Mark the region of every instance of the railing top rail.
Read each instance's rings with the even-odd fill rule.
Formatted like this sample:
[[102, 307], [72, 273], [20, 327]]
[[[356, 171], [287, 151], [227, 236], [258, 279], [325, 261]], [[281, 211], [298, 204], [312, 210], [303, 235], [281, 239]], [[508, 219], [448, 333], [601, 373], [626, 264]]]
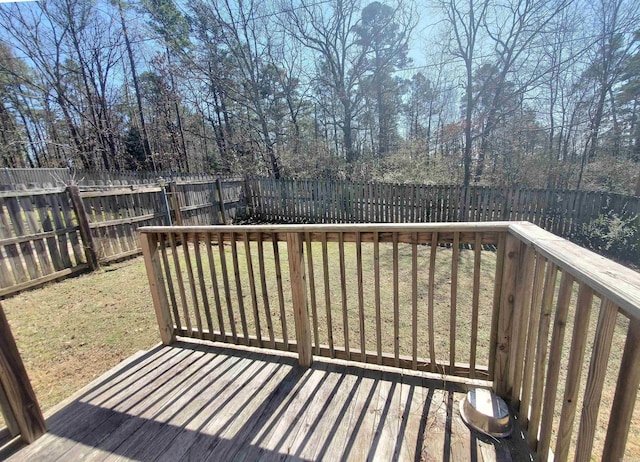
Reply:
[[300, 225], [296, 224], [274, 225], [238, 225], [228, 226], [224, 225], [202, 226], [175, 226], [171, 227], [159, 226], [142, 227], [138, 230], [143, 233], [161, 233], [168, 232], [201, 233], [234, 232], [238, 233], [249, 232], [287, 232], [291, 233], [304, 232], [407, 232], [427, 231], [448, 232], [494, 232], [507, 231], [513, 222], [495, 221], [497, 222], [468, 222], [446, 223], [412, 223], [408, 224], [402, 223], [348, 224], [322, 224]]
[[619, 306], [622, 312], [631, 318], [640, 319], [640, 273], [579, 246], [527, 222], [513, 223], [509, 226], [509, 232], [520, 240], [531, 246], [538, 252], [562, 269], [572, 275], [575, 279], [588, 285], [598, 293]]

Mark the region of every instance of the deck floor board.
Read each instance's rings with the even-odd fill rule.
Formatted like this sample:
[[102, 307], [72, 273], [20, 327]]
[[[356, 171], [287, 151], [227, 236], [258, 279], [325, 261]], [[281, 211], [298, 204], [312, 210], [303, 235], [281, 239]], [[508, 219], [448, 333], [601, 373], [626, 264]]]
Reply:
[[81, 391], [47, 419], [49, 433], [10, 456], [8, 461], [66, 461], [71, 460], [114, 461], [279, 461], [344, 460], [489, 461], [528, 460], [528, 451], [518, 435], [502, 440], [493, 440], [471, 432], [461, 419], [458, 408], [464, 394], [459, 385], [434, 381], [419, 374], [373, 366], [357, 366], [334, 360], [319, 359], [308, 369], [299, 368], [295, 355], [248, 348], [185, 341], [167, 347], [155, 348], [134, 361], [115, 369]]

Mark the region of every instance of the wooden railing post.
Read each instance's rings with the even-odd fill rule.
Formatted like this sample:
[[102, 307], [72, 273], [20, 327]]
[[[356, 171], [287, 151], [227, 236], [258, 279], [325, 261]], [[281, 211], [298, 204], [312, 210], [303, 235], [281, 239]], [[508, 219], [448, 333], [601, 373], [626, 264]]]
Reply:
[[312, 352], [311, 331], [310, 327], [307, 303], [306, 280], [304, 267], [303, 248], [303, 233], [287, 233], [287, 246], [289, 262], [290, 278], [296, 335], [297, 344], [299, 359], [299, 364], [304, 367], [309, 367], [312, 362]]
[[141, 243], [148, 280], [161, 337], [163, 344], [168, 345], [175, 341], [175, 335], [173, 323], [171, 316], [169, 303], [166, 291], [164, 279], [162, 273], [161, 258], [158, 245], [158, 236], [154, 233], [140, 233]]
[[6, 317], [0, 305], [0, 387], [4, 400], [8, 405], [9, 409], [3, 409], [3, 414], [9, 416], [9, 428], [12, 433], [17, 429], [25, 442], [30, 443], [34, 441], [47, 431], [44, 418], [17, 348]]
[[66, 188], [69, 194], [75, 211], [79, 226], [79, 229], [87, 262], [91, 270], [97, 269], [99, 265], [92, 234], [87, 217], [85, 208], [77, 185], [71, 185]]
[[516, 297], [516, 282], [520, 259], [520, 243], [518, 239], [507, 233], [503, 259], [500, 265], [501, 269], [501, 278], [499, 302], [497, 316], [497, 327], [495, 341], [495, 355], [493, 373], [493, 388], [495, 393], [504, 398], [510, 398], [509, 373], [508, 369], [510, 356], [515, 339], [512, 339], [512, 322]]

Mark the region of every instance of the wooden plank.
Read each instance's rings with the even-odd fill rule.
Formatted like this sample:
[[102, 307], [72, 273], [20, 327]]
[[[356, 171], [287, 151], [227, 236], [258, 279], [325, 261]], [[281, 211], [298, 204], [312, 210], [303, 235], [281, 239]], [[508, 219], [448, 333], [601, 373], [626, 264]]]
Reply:
[[541, 320], [542, 306], [541, 307], [545, 271], [547, 261], [541, 256], [537, 254], [532, 293], [530, 320], [528, 331], [527, 342], [525, 353], [525, 362], [523, 372], [523, 377], [522, 394], [520, 410], [520, 424], [524, 429], [528, 428], [532, 389], [533, 383], [533, 372], [535, 356], [536, 343]]
[[[202, 320], [197, 293], [196, 282], [194, 277], [190, 254], [188, 238], [186, 232], [181, 235], [182, 248], [184, 256], [187, 273], [187, 278], [190, 290], [194, 316], [196, 321], [197, 336], [202, 339], [204, 334]], [[197, 241], [193, 246], [197, 245]]]
[[567, 273], [563, 271], [560, 283], [556, 308], [547, 372], [542, 411], [542, 417], [540, 425], [540, 439], [537, 448], [537, 452], [541, 460], [547, 460], [550, 449], [557, 389], [558, 385], [563, 342], [565, 333], [567, 316], [571, 297], [571, 292], [573, 284], [573, 278]]
[[[202, 260], [200, 241], [194, 244], [194, 251], [199, 285], [201, 293], [204, 313], [207, 324], [207, 328], [209, 332], [213, 332], [214, 330], [208, 294], [207, 291]], [[209, 241], [204, 243], [208, 248]]]
[[323, 267], [324, 292], [325, 294], [325, 302], [327, 326], [327, 331], [330, 355], [331, 358], [335, 357], [334, 352], [333, 330], [332, 323], [331, 298], [330, 286], [328, 254], [328, 248], [326, 234], [322, 234], [322, 241]]
[[3, 310], [0, 305], [0, 385], [11, 409], [5, 413], [11, 413], [20, 432], [21, 438], [28, 443], [32, 443], [46, 432], [46, 424], [17, 347], [7, 319]]
[[586, 349], [588, 329], [593, 297], [593, 290], [584, 284], [580, 284], [577, 301], [572, 339], [568, 364], [568, 368], [563, 401], [561, 408], [561, 415], [554, 455], [555, 459], [559, 461], [564, 461], [568, 459], [574, 420], [577, 404], [583, 361]]
[[457, 313], [457, 298], [458, 278], [459, 256], [460, 245], [459, 238], [459, 233], [454, 233], [454, 238], [452, 248], [451, 282], [450, 287], [451, 300], [450, 313], [449, 350], [449, 362], [455, 370], [456, 350], [456, 335]]
[[603, 452], [603, 460], [622, 460], [625, 454], [625, 449], [640, 382], [640, 319], [631, 319], [629, 325], [614, 397], [609, 420]]
[[303, 238], [301, 233], [291, 233], [288, 237], [287, 245], [292, 297], [292, 304], [296, 334], [296, 338], [299, 360], [299, 364], [304, 367], [311, 367], [312, 359], [312, 337], [308, 314], [306, 286], [303, 251]]
[[[10, 244], [4, 246], [8, 262], [12, 270], [14, 281], [15, 279], [16, 284], [22, 284], [28, 282], [29, 278], [24, 268], [21, 257], [21, 248], [14, 244]], [[12, 228], [10, 220], [7, 216], [8, 205], [5, 205], [6, 199], [4, 200], [0, 199], [0, 238], [7, 238], [11, 237], [10, 231]], [[65, 267], [62, 264], [61, 269]]]
[[273, 349], [275, 342], [274, 332], [271, 313], [266, 280], [266, 276], [264, 254], [264, 246], [263, 241], [260, 237], [257, 242], [258, 248], [259, 270], [262, 298], [270, 344]]
[[163, 278], [160, 256], [158, 250], [158, 239], [156, 234], [149, 234], [141, 237], [141, 241], [148, 280], [153, 302], [161, 338], [163, 344], [168, 345], [175, 341], [175, 337], [171, 315]]
[[3, 297], [12, 294], [18, 293], [25, 290], [38, 287], [50, 282], [61, 280], [72, 275], [84, 273], [90, 268], [85, 264], [81, 264], [70, 268], [64, 269], [41, 277], [34, 280], [28, 280], [25, 282], [19, 284], [15, 284], [0, 290], [0, 297]]
[[436, 255], [438, 244], [438, 233], [433, 231], [430, 251], [428, 293], [428, 319], [429, 341], [429, 347], [430, 363], [432, 366], [431, 372], [437, 372], [435, 368], [436, 364], [435, 341], [435, 290]]
[[[41, 271], [43, 275], [49, 274], [53, 272], [53, 268], [48, 254], [46, 244], [42, 235], [42, 230], [32, 204], [32, 201], [35, 203], [35, 198], [30, 198], [33, 200], [28, 199], [21, 202], [29, 228], [29, 232], [30, 240], [33, 240], [33, 244], [35, 249], [38, 263]], [[3, 240], [0, 240], [0, 247], [3, 247]]]
[[340, 276], [341, 290], [342, 310], [342, 314], [344, 338], [344, 347], [348, 355], [350, 350], [349, 343], [349, 327], [348, 310], [347, 297], [346, 280], [345, 259], [345, 255], [343, 234], [339, 233], [339, 260]]
[[254, 323], [256, 331], [256, 335], [260, 347], [262, 347], [262, 337], [256, 289], [252, 258], [251, 253], [251, 248], [247, 233], [243, 233], [243, 238], [246, 257], [250, 291], [252, 307], [253, 309]]
[[305, 236], [306, 249], [307, 267], [309, 282], [309, 290], [312, 319], [314, 346], [316, 354], [319, 353], [319, 347], [320, 343], [319, 334], [316, 293], [316, 284], [314, 270], [312, 246], [312, 242], [310, 233], [306, 233]]
[[284, 299], [281, 270], [280, 256], [279, 251], [277, 238], [272, 240], [273, 247], [276, 276], [277, 284], [278, 296], [280, 311], [281, 324], [282, 330], [282, 334], [285, 345], [288, 345], [288, 337]]
[[476, 237], [474, 245], [474, 263], [473, 278], [472, 301], [471, 329], [470, 348], [470, 356], [469, 361], [471, 378], [475, 378], [475, 370], [477, 351], [478, 325], [479, 309], [480, 280], [481, 270], [481, 234], [476, 232]]
[[362, 246], [360, 234], [358, 233], [356, 243], [356, 259], [357, 269], [358, 291], [358, 304], [360, 339], [360, 345], [363, 362], [366, 355], [365, 326], [364, 296], [363, 266], [362, 261]]
[[538, 437], [542, 411], [544, 384], [546, 370], [548, 346], [548, 339], [550, 328], [552, 308], [558, 269], [552, 262], [548, 263], [545, 277], [540, 320], [538, 331], [533, 382], [533, 391], [531, 401], [530, 422], [526, 439], [531, 449], [535, 450], [539, 441]]
[[376, 338], [376, 348], [378, 360], [378, 364], [381, 364], [382, 360], [382, 344], [381, 313], [381, 302], [380, 279], [380, 263], [379, 240], [379, 233], [375, 232], [374, 235], [374, 289], [375, 306]]
[[225, 331], [223, 313], [221, 299], [219, 291], [219, 286], [216, 268], [214, 261], [212, 248], [213, 236], [208, 233], [205, 242], [207, 253], [207, 257], [209, 265], [209, 270], [214, 296], [214, 300], [219, 330], [224, 337]]
[[417, 369], [418, 345], [418, 263], [417, 234], [415, 235], [415, 241], [412, 245], [412, 265], [411, 269], [412, 289], [412, 345], [413, 369]]
[[[28, 202], [32, 199], [28, 197], [22, 197], [20, 203], [14, 198], [6, 198], [5, 203], [13, 228], [14, 233], [18, 236], [22, 236], [29, 233], [25, 227], [24, 218], [24, 213], [22, 203]], [[20, 254], [24, 260], [29, 279], [33, 280], [42, 276], [42, 272], [39, 267], [34, 249], [31, 245], [31, 241], [19, 243]]]
[[221, 274], [222, 278], [228, 317], [233, 340], [234, 344], [238, 342], [238, 337], [237, 333], [235, 316], [234, 316], [230, 291], [229, 274], [227, 267], [225, 250], [224, 248], [225, 242], [220, 232], [216, 234], [217, 239], [221, 269]]
[[162, 261], [162, 266], [164, 267], [165, 279], [169, 295], [169, 299], [171, 303], [173, 318], [175, 324], [178, 329], [182, 329], [175, 291], [166, 249], [168, 244], [166, 234], [158, 234], [158, 240]]
[[395, 232], [393, 235], [392, 261], [393, 283], [393, 334], [394, 356], [396, 359], [396, 367], [399, 367], [399, 354], [400, 349], [399, 342], [400, 338], [399, 329], [399, 266], [398, 241], [397, 235]]
[[515, 347], [513, 343], [517, 340], [511, 338], [511, 329], [516, 295], [516, 278], [520, 256], [520, 242], [511, 235], [507, 235], [505, 244], [500, 291], [500, 300], [496, 341], [494, 379], [494, 392], [503, 397], [510, 397], [513, 390], [509, 389], [508, 370], [510, 355], [515, 354]]
[[575, 462], [587, 462], [591, 460], [591, 456], [604, 383], [607, 372], [607, 367], [616, 323], [617, 307], [605, 298], [601, 303], [586, 385], [585, 387], [580, 424], [575, 449]]
[[516, 282], [515, 294], [516, 298], [514, 308], [512, 331], [512, 337], [514, 344], [514, 348], [511, 353], [508, 378], [508, 388], [512, 390], [512, 406], [517, 407], [520, 403], [520, 394], [522, 383], [525, 350], [527, 338], [527, 327], [529, 324], [529, 316], [531, 309], [531, 302], [534, 274], [535, 254], [535, 250], [531, 247], [521, 242], [520, 254], [521, 260], [519, 264]]
[[232, 235], [231, 244], [233, 269], [236, 289], [236, 295], [240, 320], [244, 338], [248, 340], [248, 327], [246, 317], [242, 287], [242, 283], [240, 275], [238, 256], [236, 240]]
[[[47, 233], [57, 231], [52, 227], [51, 217], [49, 213], [49, 206], [45, 197], [41, 196], [35, 196], [36, 201], [35, 204], [38, 211], [41, 226], [43, 231]], [[46, 241], [54, 270], [59, 271], [64, 268], [57, 245], [58, 240], [56, 238], [54, 234], [50, 237], [46, 237]], [[0, 210], [0, 224], [2, 219], [2, 214]]]

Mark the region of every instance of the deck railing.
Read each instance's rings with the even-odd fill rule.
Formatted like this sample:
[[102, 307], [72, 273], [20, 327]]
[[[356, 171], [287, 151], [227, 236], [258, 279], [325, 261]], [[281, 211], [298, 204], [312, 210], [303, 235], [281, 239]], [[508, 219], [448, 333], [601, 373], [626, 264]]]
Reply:
[[163, 342], [167, 344], [182, 336], [298, 352], [302, 365], [309, 365], [314, 355], [399, 367], [438, 374], [442, 379], [491, 386], [512, 404], [529, 443], [543, 461], [552, 451], [558, 461], [575, 454], [576, 460], [589, 460], [592, 454], [604, 454], [609, 461], [623, 456], [631, 423], [640, 375], [640, 275], [529, 224], [517, 222], [492, 223], [197, 227], [141, 227], [145, 262]]

